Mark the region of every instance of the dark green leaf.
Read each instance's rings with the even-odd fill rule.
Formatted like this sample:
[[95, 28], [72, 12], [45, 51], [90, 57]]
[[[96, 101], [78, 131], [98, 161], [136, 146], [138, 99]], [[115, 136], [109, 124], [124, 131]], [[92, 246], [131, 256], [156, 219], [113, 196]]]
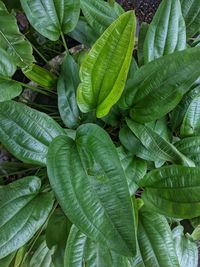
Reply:
[[59, 78], [57, 86], [58, 98], [58, 106], [61, 117], [64, 123], [68, 128], [72, 128], [77, 127], [80, 121], [79, 112], [78, 107], [76, 101], [76, 91], [79, 84], [79, 75], [78, 70], [79, 72], [78, 66], [72, 57], [68, 54], [64, 59], [62, 67], [61, 74]]
[[136, 227], [133, 210], [133, 205], [130, 198], [126, 178], [117, 153], [116, 149], [107, 133], [98, 126], [91, 124], [85, 124], [78, 128], [75, 142], [68, 137], [61, 136], [56, 138], [51, 144], [49, 149], [47, 166], [50, 183], [63, 210], [70, 220], [89, 237], [94, 241], [97, 241], [116, 251], [120, 254], [130, 256], [134, 255], [136, 251], [135, 236]]
[[0, 104], [0, 140], [5, 147], [17, 158], [21, 160], [26, 163], [45, 165], [46, 161], [46, 156], [50, 142], [57, 136], [65, 133], [63, 129], [49, 116], [36, 110], [32, 109], [27, 106], [23, 104], [12, 101], [7, 101]]
[[165, 1], [162, 1], [150, 25], [149, 25], [144, 44], [144, 58], [145, 64], [155, 59], [172, 53], [175, 51], [182, 50], [186, 48], [186, 32], [184, 19], [182, 15], [181, 6], [179, 0], [173, 1], [175, 0], [169, 0]]
[[108, 113], [111, 108], [119, 99], [124, 88], [132, 56], [132, 51], [134, 43], [135, 25], [135, 17], [132, 11], [130, 11], [120, 16], [115, 22], [114, 21], [111, 25], [96, 42], [84, 60], [81, 66], [80, 73], [81, 84], [78, 89], [77, 95], [77, 99], [79, 107], [83, 112], [88, 112], [96, 109], [96, 115], [98, 118], [103, 117]]
[[31, 24], [39, 33], [52, 41], [57, 41], [62, 33], [67, 33], [73, 30], [77, 23], [79, 17], [80, 9], [80, 0], [59, 0], [61, 1], [55, 0], [46, 1], [40, 0], [21, 0], [21, 5], [24, 10], [27, 17]]
[[200, 187], [200, 168], [188, 167], [175, 165], [171, 165], [154, 170], [145, 175], [144, 178], [139, 181], [141, 187], [145, 187], [145, 191], [142, 195], [142, 198], [147, 206], [153, 210], [151, 211], [155, 211], [170, 217], [179, 218], [192, 218], [196, 217], [200, 215], [200, 197], [199, 193]]
[[133, 119], [139, 122], [147, 122], [155, 120], [162, 117], [169, 112], [174, 109], [181, 100], [184, 94], [189, 90], [192, 85], [200, 75], [200, 63], [199, 59], [200, 55], [200, 48], [190, 48], [183, 51], [174, 52], [174, 53], [160, 58], [153, 61], [140, 68], [135, 74], [135, 79], [133, 79], [132, 86], [128, 91], [127, 89], [120, 102], [121, 108], [131, 108], [130, 114]]
[[0, 240], [0, 259], [8, 255], [24, 245], [28, 241], [30, 240], [37, 231], [44, 223], [52, 208], [54, 199], [52, 193], [39, 193], [41, 185], [40, 179], [34, 176], [30, 176], [14, 182], [6, 186], [0, 186], [0, 229], [1, 233]]

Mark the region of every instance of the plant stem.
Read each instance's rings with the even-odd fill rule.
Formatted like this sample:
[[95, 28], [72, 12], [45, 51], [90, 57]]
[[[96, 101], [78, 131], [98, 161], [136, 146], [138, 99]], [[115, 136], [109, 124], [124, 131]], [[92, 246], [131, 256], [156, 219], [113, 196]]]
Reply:
[[49, 64], [48, 60], [44, 57], [40, 51], [31, 43], [31, 44], [33, 48], [36, 52], [43, 60], [46, 64]]
[[69, 54], [69, 51], [67, 47], [67, 46], [63, 32], [61, 32], [61, 36], [64, 48], [65, 48], [67, 54], [68, 52]]

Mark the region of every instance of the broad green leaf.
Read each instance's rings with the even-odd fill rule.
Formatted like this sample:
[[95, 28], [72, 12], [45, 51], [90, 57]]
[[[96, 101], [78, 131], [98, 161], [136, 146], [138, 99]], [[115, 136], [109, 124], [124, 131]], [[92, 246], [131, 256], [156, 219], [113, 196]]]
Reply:
[[177, 256], [179, 261], [180, 267], [197, 267], [198, 265], [198, 249], [196, 244], [185, 236], [184, 234], [184, 230], [183, 226], [179, 225], [180, 226], [175, 227], [172, 231], [173, 238], [175, 246]]
[[175, 143], [176, 148], [182, 153], [193, 161], [196, 165], [196, 166], [200, 167], [200, 136], [194, 136], [196, 137], [191, 137], [185, 138]]
[[163, 0], [160, 5], [150, 25], [149, 25], [144, 44], [144, 58], [145, 64], [155, 59], [172, 53], [175, 51], [182, 50], [186, 48], [186, 35], [185, 22], [182, 14], [180, 2], [179, 0], [173, 1], [175, 0]]
[[0, 140], [3, 145], [17, 158], [21, 160], [26, 163], [41, 165], [46, 165], [46, 157], [49, 145], [53, 138], [57, 136], [65, 133], [63, 129], [50, 117], [46, 114], [33, 109], [23, 104], [12, 101], [7, 101], [0, 104]]
[[0, 266], [3, 267], [9, 267], [11, 263], [14, 258], [16, 253], [14, 252], [5, 257], [1, 259], [0, 260]]
[[194, 97], [192, 101], [191, 101], [185, 114], [183, 120], [180, 130], [180, 133], [182, 137], [192, 136], [196, 135], [200, 135], [200, 93], [195, 97]]
[[68, 236], [71, 227], [71, 223], [64, 214], [60, 208], [57, 208], [51, 216], [48, 222], [46, 230], [46, 239], [47, 247], [53, 251], [52, 257], [52, 261], [56, 267], [63, 267], [64, 263], [64, 253]]
[[141, 123], [152, 121], [161, 118], [176, 107], [176, 106], [181, 100], [184, 94], [189, 90], [192, 85], [200, 75], [200, 63], [199, 59], [200, 55], [200, 47], [198, 48], [190, 48], [183, 51], [174, 52], [173, 54], [167, 55], [151, 62], [142, 67], [136, 72], [130, 89], [125, 92], [120, 101], [121, 108], [131, 108], [130, 113], [132, 119]]
[[147, 169], [147, 165], [145, 161], [135, 157], [128, 155], [123, 151], [122, 147], [119, 147], [117, 150], [118, 154], [120, 158], [121, 162], [123, 168], [127, 179], [130, 195], [134, 195], [136, 191], [139, 187], [137, 184], [140, 179], [143, 178], [146, 173]]
[[19, 30], [16, 19], [13, 14], [9, 14], [6, 8], [2, 2], [0, 2], [0, 48], [1, 48], [8, 52], [11, 57], [13, 62], [15, 62], [16, 65], [20, 67], [24, 67], [31, 64], [34, 60], [33, 56], [32, 55], [32, 49], [31, 45], [24, 37], [19, 31]]
[[178, 262], [178, 260], [175, 249], [170, 228], [167, 221], [165, 217], [146, 209], [142, 208], [139, 212], [138, 235], [138, 254], [131, 262], [133, 267], [182, 267]]
[[133, 256], [136, 251], [136, 243], [135, 234], [136, 228], [132, 202], [129, 193], [125, 174], [115, 147], [107, 133], [97, 125], [91, 124], [84, 124], [78, 128], [75, 142], [66, 136], [61, 136], [54, 139], [50, 146], [48, 154], [47, 166], [49, 179], [58, 201], [68, 218], [83, 232], [95, 242], [99, 242], [120, 254], [128, 256]]
[[54, 200], [52, 193], [40, 193], [41, 183], [40, 179], [34, 176], [30, 176], [16, 181], [6, 186], [0, 186], [0, 233], [1, 231], [0, 240], [0, 259], [8, 255], [24, 245], [32, 238], [39, 228], [43, 225], [47, 218], [52, 208]]
[[138, 47], [137, 54], [138, 58], [139, 66], [142, 66], [144, 63], [144, 52], [143, 54], [144, 43], [146, 36], [146, 35], [148, 31], [149, 24], [148, 24], [144, 22], [143, 22], [140, 27], [138, 39]]
[[[47, 246], [45, 241], [44, 240], [35, 252], [32, 257], [29, 264], [29, 267], [58, 267], [53, 265], [55, 264], [52, 263], [52, 258], [53, 250], [50, 250]], [[57, 266], [60, 267], [62, 266]]]
[[200, 31], [200, 7], [199, 0], [180, 0], [182, 9], [183, 16], [185, 20], [186, 24], [187, 36], [190, 38], [198, 32]]
[[145, 175], [144, 178], [139, 181], [140, 185], [145, 188], [142, 197], [146, 206], [148, 206], [152, 210], [170, 217], [179, 218], [188, 218], [188, 219], [200, 216], [200, 194], [199, 196], [200, 182], [199, 178], [200, 174], [200, 168], [188, 167], [175, 165], [171, 165], [154, 170]]
[[101, 36], [93, 46], [81, 66], [80, 71], [80, 75], [81, 83], [78, 89], [77, 96], [78, 105], [82, 112], [88, 112], [96, 109], [96, 116], [99, 118], [107, 115], [111, 108], [119, 99], [123, 91], [132, 57], [132, 52], [134, 43], [135, 25], [135, 17], [133, 12], [129, 11], [122, 15], [115, 21], [111, 25]]
[[115, 20], [121, 15], [124, 13], [123, 9], [119, 8], [120, 6], [116, 2], [113, 7], [108, 3], [102, 0], [80, 0], [81, 2], [81, 8], [84, 15], [89, 24], [98, 35], [100, 36], [110, 25]]
[[73, 128], [77, 127], [80, 121], [79, 112], [79, 111], [76, 100], [76, 91], [79, 84], [79, 77], [78, 70], [79, 72], [78, 66], [72, 57], [69, 54], [65, 56], [62, 66], [61, 74], [59, 78], [57, 86], [58, 98], [58, 106], [61, 117], [65, 125], [69, 128]]
[[80, 0], [51, 0], [47, 1], [43, 0], [21, 0], [21, 4], [24, 11], [27, 17], [31, 24], [39, 33], [52, 41], [57, 41], [62, 33], [68, 33], [74, 29], [78, 21], [80, 10]]
[[66, 248], [65, 253], [65, 262], [64, 267], [80, 267], [84, 266], [95, 267], [131, 267], [128, 258], [119, 255], [115, 253], [104, 246], [93, 242], [85, 235], [74, 225], [73, 225], [71, 229]]
[[140, 124], [129, 119], [126, 119], [127, 124], [128, 126], [131, 130], [141, 142], [146, 149], [150, 151], [157, 159], [160, 159], [165, 161], [169, 161], [173, 163], [182, 164], [182, 165], [194, 167], [195, 165], [191, 160], [181, 153], [179, 152], [175, 146], [171, 144], [154, 131], [152, 129], [145, 125]]
[[18, 250], [16, 253], [14, 264], [14, 267], [21, 267], [21, 265], [23, 261], [26, 251], [26, 246], [27, 245], [23, 246], [19, 249]]
[[80, 16], [79, 20], [74, 30], [68, 34], [69, 36], [85, 46], [89, 48], [90, 47], [93, 45], [98, 38], [98, 36], [94, 30], [88, 24], [84, 17], [82, 17]]

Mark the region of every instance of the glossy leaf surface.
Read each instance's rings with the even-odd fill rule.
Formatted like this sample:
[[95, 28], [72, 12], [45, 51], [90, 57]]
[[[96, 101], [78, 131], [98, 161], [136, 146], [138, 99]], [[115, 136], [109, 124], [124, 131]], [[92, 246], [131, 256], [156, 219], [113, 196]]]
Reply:
[[0, 228], [1, 232], [0, 241], [0, 258], [5, 257], [19, 248], [29, 241], [46, 220], [48, 215], [52, 208], [54, 199], [52, 193], [40, 193], [41, 182], [40, 179], [34, 176], [30, 176], [19, 180], [12, 183], [6, 186], [0, 186]]
[[162, 117], [175, 108], [176, 106], [181, 100], [183, 96], [200, 75], [200, 63], [199, 59], [200, 55], [200, 48], [191, 48], [183, 51], [179, 51], [155, 60], [140, 68], [135, 74], [135, 79], [133, 79], [132, 86], [129, 90], [127, 90], [120, 101], [121, 106], [124, 108], [131, 108], [130, 114], [133, 119], [141, 123], [155, 120]]
[[76, 91], [79, 84], [79, 77], [78, 70], [79, 72], [78, 66], [72, 57], [73, 56], [67, 55], [64, 59], [62, 66], [61, 74], [59, 78], [57, 86], [58, 98], [58, 106], [61, 117], [64, 123], [68, 128], [72, 128], [77, 127], [80, 121], [79, 115], [79, 111], [76, 100]]
[[182, 9], [182, 11], [186, 24], [187, 36], [190, 38], [200, 30], [200, 9], [199, 0], [180, 0]]
[[107, 133], [98, 126], [91, 124], [85, 124], [78, 128], [75, 142], [68, 137], [62, 136], [58, 137], [51, 143], [48, 155], [48, 161], [47, 165], [50, 182], [57, 198], [64, 212], [75, 225], [89, 237], [94, 241], [97, 241], [123, 255], [132, 256], [136, 252], [135, 235], [136, 227], [134, 221], [133, 207], [129, 193], [126, 178], [117, 153], [116, 149]]
[[115, 266], [116, 267], [129, 267], [131, 266], [127, 258], [113, 252], [104, 246], [95, 243], [82, 233], [78, 229], [74, 224], [70, 233], [65, 252], [65, 262], [64, 267], [82, 267], [83, 265], [93, 267]]
[[99, 118], [105, 116], [111, 108], [119, 99], [124, 88], [132, 56], [132, 52], [134, 43], [135, 25], [135, 17], [132, 11], [130, 11], [120, 16], [115, 22], [114, 21], [111, 25], [101, 36], [93, 46], [81, 66], [80, 71], [80, 75], [81, 83], [78, 89], [77, 96], [78, 105], [82, 112], [88, 112], [96, 109], [96, 116]]
[[27, 106], [23, 104], [12, 101], [7, 101], [0, 104], [0, 140], [5, 147], [17, 158], [21, 160], [26, 163], [36, 164], [41, 165], [45, 165], [46, 161], [46, 156], [50, 142], [57, 136], [65, 133], [63, 129], [49, 116], [36, 110], [32, 109]]
[[157, 159], [159, 159], [172, 162], [173, 163], [182, 164], [182, 165], [194, 167], [195, 165], [191, 160], [178, 151], [176, 147], [175, 146], [171, 144], [163, 138], [149, 127], [148, 126], [137, 123], [129, 119], [127, 119], [126, 118], [127, 124], [131, 130], [141, 142], [146, 149], [150, 151]]
[[172, 230], [173, 240], [175, 245], [176, 253], [178, 257], [179, 263], [181, 267], [197, 267], [198, 265], [198, 251], [197, 244], [189, 239], [184, 235], [184, 229], [181, 225], [176, 227]]
[[185, 166], [171, 165], [172, 166], [167, 166], [151, 171], [147, 174], [140, 181], [140, 186], [145, 187], [145, 191], [142, 195], [142, 198], [147, 206], [152, 210], [170, 217], [179, 218], [192, 218], [196, 217], [200, 215], [200, 197], [199, 193], [200, 183], [199, 177], [200, 173], [200, 168], [186, 167]]
[[183, 267], [178, 264], [178, 260], [175, 249], [170, 228], [167, 221], [165, 217], [146, 209], [142, 208], [139, 212], [138, 233], [138, 242], [139, 248], [137, 257], [131, 261], [133, 267], [162, 267], [160, 266], [167, 267], [171, 267], [173, 266], [178, 267]]
[[31, 24], [39, 33], [52, 41], [55, 41], [59, 39], [61, 33], [67, 33], [73, 30], [77, 23], [79, 17], [80, 7], [80, 0], [51, 0], [47, 1], [43, 0], [20, 0], [21, 4], [24, 11], [27, 17]]
[[184, 19], [182, 15], [181, 6], [179, 0], [173, 1], [175, 0], [163, 0], [160, 5], [150, 25], [149, 25], [144, 44], [144, 56], [145, 64], [155, 59], [172, 53], [175, 51], [182, 50], [186, 48], [186, 32]]
[[32, 63], [34, 59], [32, 55], [32, 49], [31, 45], [24, 37], [19, 31], [19, 30], [16, 19], [15, 19], [14, 15], [8, 13], [7, 9], [6, 8], [2, 2], [0, 4], [0, 47], [9, 53], [16, 65], [20, 67], [24, 67], [31, 64]]

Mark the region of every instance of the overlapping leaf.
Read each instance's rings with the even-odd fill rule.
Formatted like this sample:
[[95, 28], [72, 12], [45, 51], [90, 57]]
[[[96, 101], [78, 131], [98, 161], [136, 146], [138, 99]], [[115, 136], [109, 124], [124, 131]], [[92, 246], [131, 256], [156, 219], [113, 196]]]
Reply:
[[0, 258], [3, 258], [16, 250], [22, 246], [31, 239], [36, 232], [43, 224], [52, 208], [54, 199], [52, 193], [40, 193], [41, 182], [39, 178], [32, 176], [30, 176], [14, 182], [6, 186], [0, 186], [0, 229], [1, 233], [0, 240]]
[[135, 27], [135, 17], [132, 11], [130, 11], [120, 16], [115, 22], [114, 21], [111, 25], [101, 36], [94, 45], [81, 65], [80, 74], [81, 83], [78, 89], [77, 95], [77, 99], [79, 107], [83, 112], [88, 112], [96, 109], [96, 116], [99, 118], [105, 116], [111, 108], [119, 99], [124, 88], [131, 60], [134, 41]]
[[145, 191], [142, 195], [142, 198], [147, 206], [153, 211], [155, 211], [170, 217], [179, 218], [192, 218], [200, 216], [200, 197], [199, 192], [200, 186], [200, 182], [199, 178], [200, 174], [200, 168], [189, 167], [174, 165], [170, 165], [172, 166], [167, 166], [157, 169], [151, 171], [147, 174], [140, 181], [140, 186], [145, 187]]
[[175, 51], [182, 50], [186, 48], [186, 32], [184, 19], [182, 15], [181, 6], [179, 0], [173, 1], [175, 0], [163, 0], [160, 5], [150, 25], [149, 25], [144, 44], [144, 58], [145, 64], [155, 59], [172, 53]]
[[65, 133], [63, 129], [49, 116], [36, 110], [32, 109], [27, 106], [23, 104], [12, 101], [7, 101], [0, 104], [0, 140], [5, 147], [17, 158], [21, 160], [26, 163], [45, 165], [46, 161], [46, 156], [50, 142], [57, 136]]
[[63, 210], [70, 220], [89, 237], [94, 241], [99, 242], [114, 250], [120, 254], [129, 256], [133, 256], [136, 251], [136, 239], [135, 234], [136, 228], [132, 204], [125, 175], [118, 156], [116, 149], [108, 135], [104, 130], [97, 126], [92, 124], [85, 124], [78, 128], [77, 133], [76, 140], [74, 141], [66, 136], [57, 137], [51, 144], [49, 149], [47, 166], [50, 183]]
[[80, 0], [51, 0], [47, 1], [41, 0], [21, 0], [22, 9], [23, 8], [28, 19], [33, 27], [41, 34], [50, 40], [55, 41], [59, 39], [61, 33], [67, 33], [73, 30], [77, 23], [79, 17], [80, 9]]
[[200, 75], [200, 63], [199, 59], [200, 55], [200, 48], [192, 48], [182, 51], [174, 52], [174, 53], [160, 58], [153, 61], [140, 68], [135, 74], [131, 87], [123, 95], [119, 105], [124, 108], [131, 108], [130, 113], [131, 117], [136, 121], [141, 122], [147, 122], [155, 120], [162, 117], [169, 112], [174, 109], [181, 100], [183, 96]]

